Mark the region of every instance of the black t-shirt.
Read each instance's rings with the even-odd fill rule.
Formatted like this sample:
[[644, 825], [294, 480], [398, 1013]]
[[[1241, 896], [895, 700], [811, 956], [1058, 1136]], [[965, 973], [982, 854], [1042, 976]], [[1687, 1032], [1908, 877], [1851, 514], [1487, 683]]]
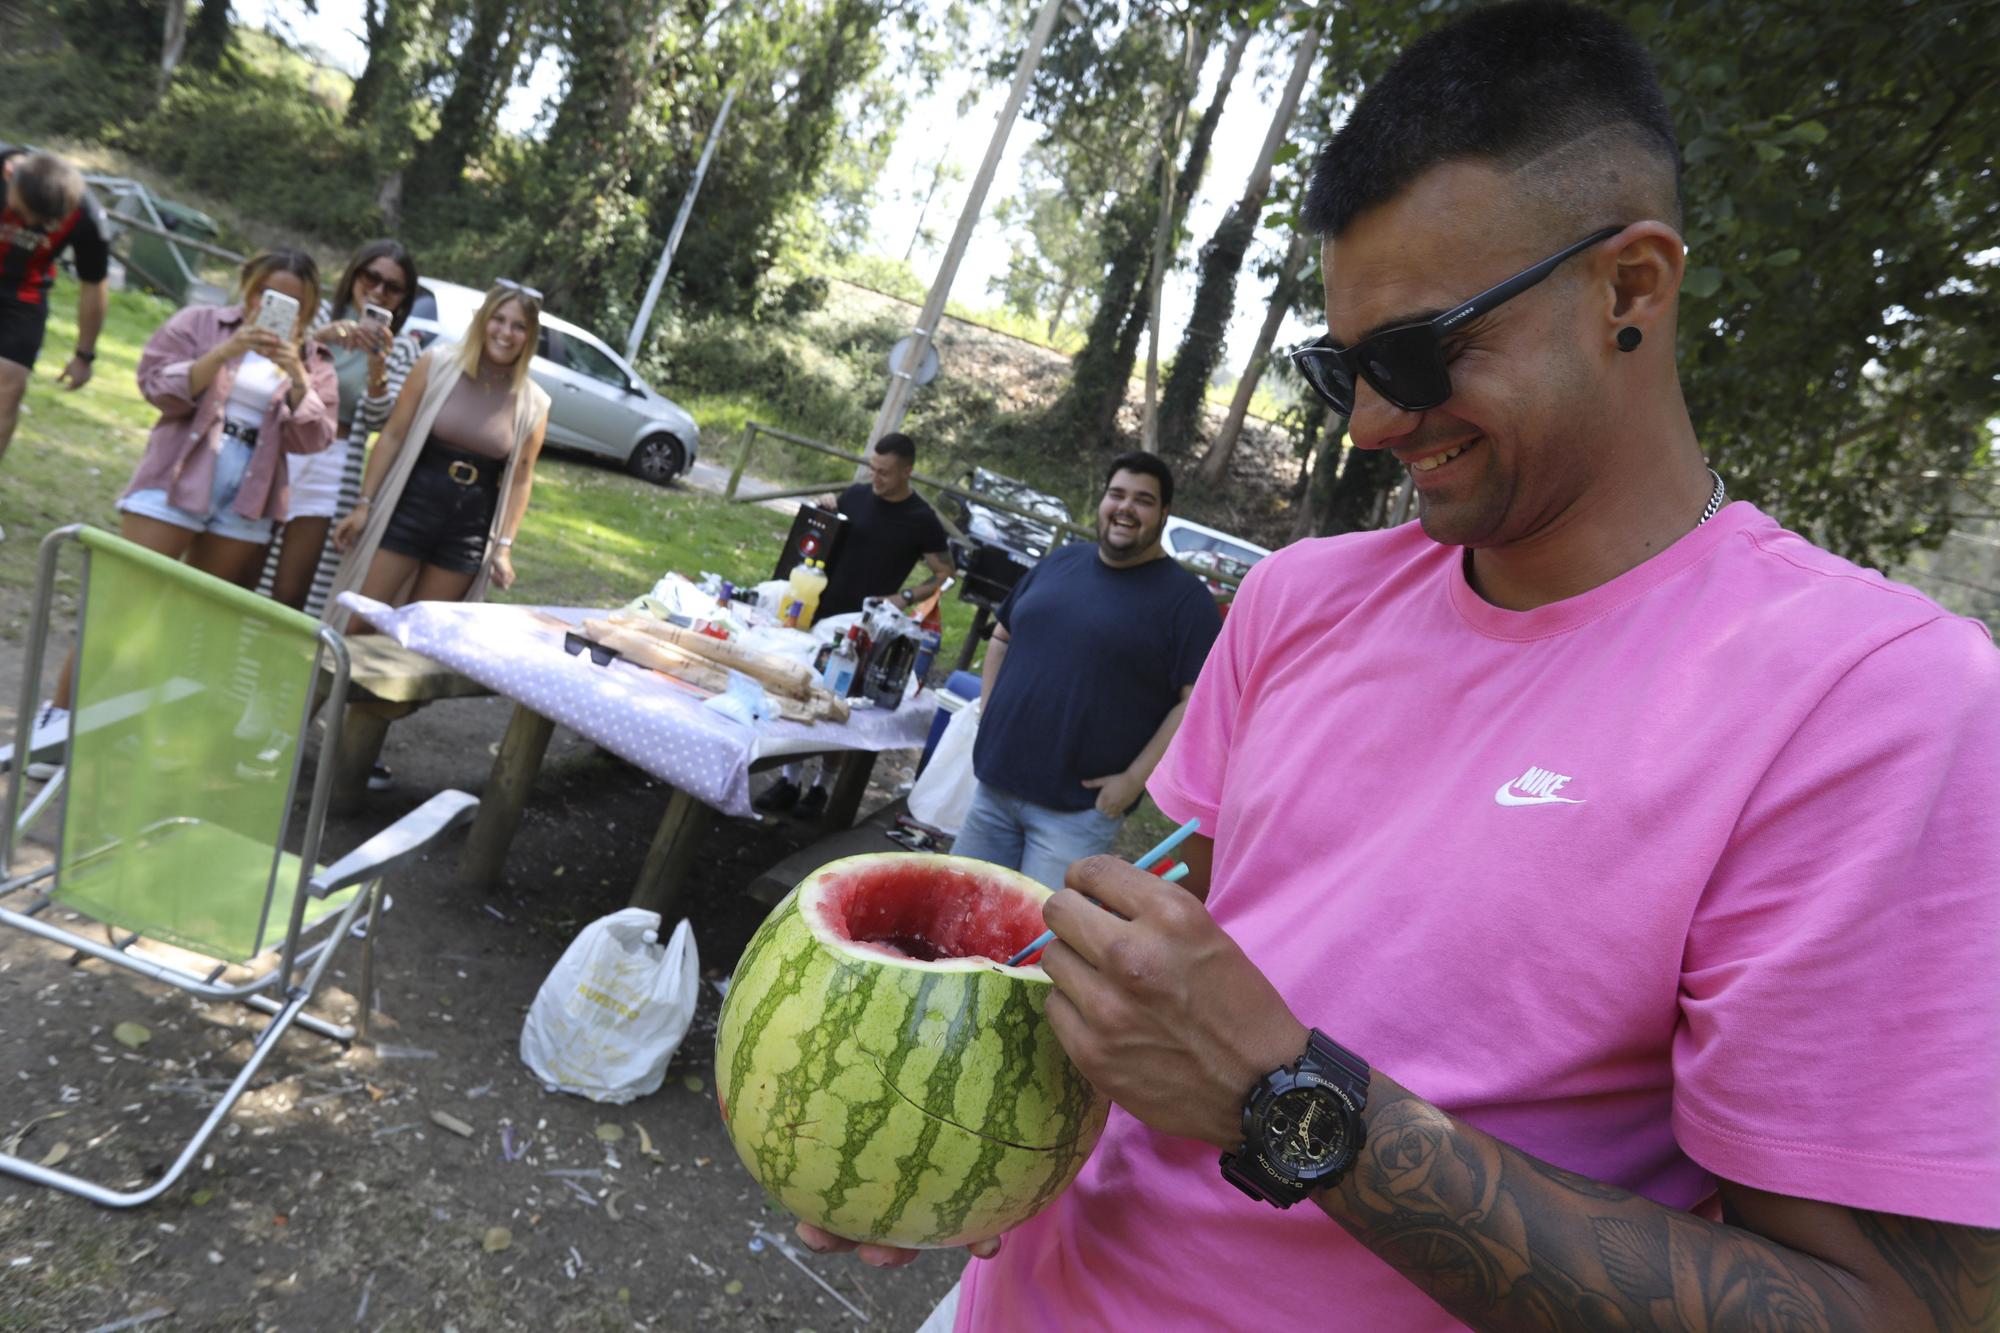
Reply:
[[854, 483], [838, 496], [837, 509], [849, 519], [816, 614], [823, 617], [859, 610], [867, 597], [887, 596], [900, 590], [917, 562], [926, 554], [943, 554], [948, 548], [948, 537], [941, 522], [927, 502], [914, 493], [900, 501], [886, 502], [877, 497], [869, 483]]
[[1104, 564], [1094, 544], [1076, 543], [1057, 548], [1027, 572], [997, 612], [1010, 637], [992, 697], [985, 701], [975, 743], [974, 768], [978, 781], [1043, 807], [1077, 812], [1094, 805], [1097, 793], [1081, 782], [1122, 772], [1145, 747], [1186, 686], [1193, 685], [1222, 624], [1213, 598], [1201, 580], [1168, 557], [1121, 569]]
[[[46, 308], [46, 292], [52, 284], [56, 259], [66, 245], [72, 250], [78, 278], [84, 282], [101, 282], [107, 276], [110, 256], [106, 226], [100, 206], [87, 190], [82, 204], [61, 221], [45, 226], [31, 226], [0, 199], [0, 304]], [[0, 145], [0, 164], [27, 151]]]

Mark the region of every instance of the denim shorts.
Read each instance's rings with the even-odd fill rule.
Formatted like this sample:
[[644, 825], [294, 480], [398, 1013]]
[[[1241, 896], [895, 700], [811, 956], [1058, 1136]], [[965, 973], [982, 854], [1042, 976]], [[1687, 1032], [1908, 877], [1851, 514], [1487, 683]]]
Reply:
[[201, 514], [172, 505], [164, 488], [152, 488], [133, 492], [119, 501], [118, 510], [163, 522], [185, 529], [256, 544], [269, 544], [273, 534], [272, 519], [246, 519], [233, 509], [253, 453], [253, 447], [234, 436], [224, 436], [216, 457], [208, 514]]
[[426, 445], [426, 456], [411, 470], [379, 548], [457, 573], [475, 575], [482, 569], [499, 492], [497, 472], [501, 464], [485, 459], [480, 482], [461, 485], [431, 454], [445, 458], [472, 457]]

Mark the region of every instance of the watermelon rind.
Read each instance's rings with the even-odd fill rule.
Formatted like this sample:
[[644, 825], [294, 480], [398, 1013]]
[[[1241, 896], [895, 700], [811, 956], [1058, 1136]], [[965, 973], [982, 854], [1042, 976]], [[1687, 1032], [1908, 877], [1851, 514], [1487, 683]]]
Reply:
[[[730, 1137], [742, 1161], [776, 1203], [806, 1221], [853, 1240], [916, 1248], [956, 1246], [997, 1235], [1039, 1212], [1074, 1178], [1099, 1138], [1109, 1107], [1064, 1054], [1042, 1012], [1052, 983], [1040, 967], [1012, 968], [983, 957], [920, 962], [830, 940], [811, 926], [829, 887], [882, 861], [907, 870], [917, 858], [895, 854], [848, 858], [825, 865], [788, 894], [754, 935], [734, 973], [717, 1032], [717, 1093]], [[1006, 878], [1038, 904], [1050, 891], [1016, 872], [959, 858], [934, 856], [938, 870]]]

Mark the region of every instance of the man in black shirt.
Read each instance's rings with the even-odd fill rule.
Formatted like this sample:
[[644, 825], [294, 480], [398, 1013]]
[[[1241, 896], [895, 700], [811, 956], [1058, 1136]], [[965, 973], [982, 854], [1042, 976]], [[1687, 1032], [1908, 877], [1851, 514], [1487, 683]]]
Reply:
[[[829, 572], [829, 583], [819, 602], [819, 618], [859, 610], [867, 597], [897, 595], [906, 608], [928, 597], [952, 571], [945, 529], [931, 506], [910, 487], [915, 459], [915, 444], [906, 434], [884, 434], [869, 455], [870, 481], [853, 483], [838, 496], [821, 496], [820, 506], [842, 512], [848, 520], [837, 558]], [[933, 574], [927, 581], [907, 589], [901, 586], [921, 558]]]
[[47, 316], [47, 298], [57, 258], [66, 246], [72, 254], [81, 288], [78, 303], [78, 344], [58, 380], [74, 391], [88, 382], [108, 302], [105, 284], [109, 263], [107, 231], [100, 208], [88, 194], [80, 172], [56, 156], [0, 145], [0, 178], [5, 182], [4, 203], [0, 203], [0, 456], [4, 456], [14, 430], [28, 378], [40, 350]]
[[[821, 618], [858, 611], [866, 598], [895, 595], [906, 609], [928, 598], [952, 571], [945, 529], [932, 508], [910, 485], [915, 461], [915, 444], [906, 434], [889, 433], [880, 438], [868, 456], [871, 480], [852, 484], [842, 494], [821, 496], [819, 506], [844, 513], [848, 521], [815, 616]], [[815, 818], [824, 811], [828, 795], [819, 778], [801, 795], [802, 765], [791, 765], [758, 799], [755, 807], [770, 814], [793, 810], [800, 818]], [[908, 588], [902, 585], [920, 559], [932, 573], [926, 581]]]
[[1137, 450], [1112, 461], [1098, 510], [1098, 543], [1062, 545], [1023, 576], [1000, 608], [984, 662], [981, 714], [974, 751], [975, 793], [953, 853], [1004, 865], [1058, 889], [1071, 862], [1109, 850], [1181, 721], [1191, 689], [1220, 630], [1220, 616], [1205, 584], [1166, 555], [1161, 540], [1173, 493], [1173, 476], [1164, 461]]

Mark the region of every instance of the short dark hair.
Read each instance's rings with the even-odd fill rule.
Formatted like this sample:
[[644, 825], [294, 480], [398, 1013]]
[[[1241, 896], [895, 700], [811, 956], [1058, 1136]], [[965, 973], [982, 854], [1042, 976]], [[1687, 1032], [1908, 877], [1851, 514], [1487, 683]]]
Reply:
[[332, 315], [336, 319], [356, 313], [348, 305], [356, 278], [366, 266], [381, 258], [387, 257], [402, 270], [406, 289], [403, 298], [392, 312], [392, 328], [400, 333], [414, 305], [418, 292], [418, 274], [415, 262], [405, 247], [397, 240], [385, 238], [371, 242], [355, 252], [341, 276], [331, 299]]
[[[1652, 58], [1620, 21], [1597, 10], [1557, 0], [1519, 0], [1475, 10], [1414, 42], [1360, 98], [1352, 113], [1315, 160], [1302, 213], [1303, 224], [1319, 235], [1337, 237], [1360, 214], [1393, 198], [1427, 171], [1448, 161], [1471, 159], [1511, 168], [1605, 130], [1619, 130], [1672, 174], [1674, 217], [1662, 219], [1679, 226], [1680, 160], [1675, 132]], [[1637, 219], [1608, 218], [1599, 225]]]
[[897, 456], [914, 467], [916, 455], [915, 443], [911, 437], [900, 432], [892, 432], [882, 436], [874, 445], [874, 453]]
[[45, 152], [33, 152], [16, 161], [11, 178], [25, 207], [43, 224], [55, 224], [65, 219], [81, 205], [86, 187], [81, 173], [64, 159]]
[[1106, 472], [1104, 485], [1107, 489], [1113, 477], [1121, 470], [1153, 477], [1159, 482], [1161, 506], [1170, 509], [1173, 500], [1174, 480], [1171, 469], [1164, 459], [1150, 452], [1135, 450], [1120, 454], [1112, 460]]

